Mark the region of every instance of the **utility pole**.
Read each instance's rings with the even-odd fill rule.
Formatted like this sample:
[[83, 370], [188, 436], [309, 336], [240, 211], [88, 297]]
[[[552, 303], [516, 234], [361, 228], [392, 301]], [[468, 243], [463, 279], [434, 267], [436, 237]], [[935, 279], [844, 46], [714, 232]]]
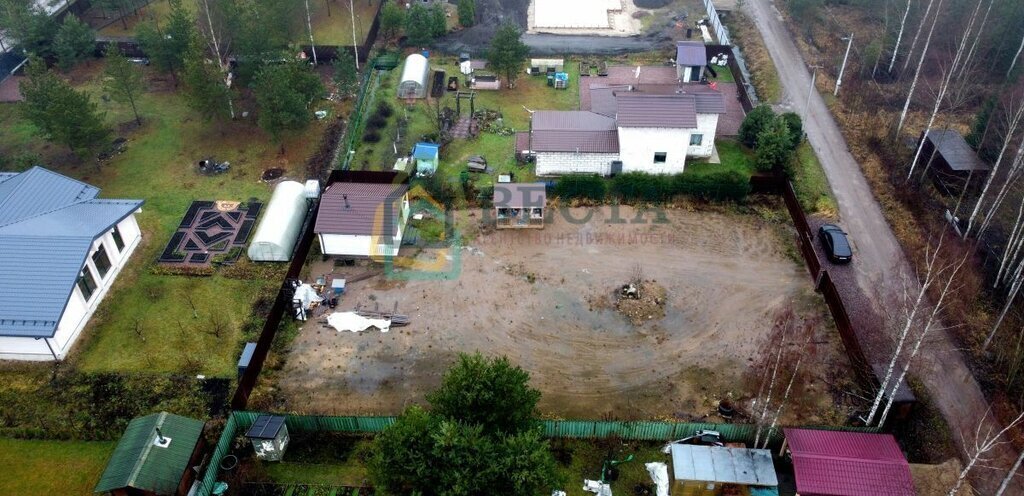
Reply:
[[842, 38], [848, 41], [848, 45], [846, 50], [842, 64], [838, 77], [836, 81], [834, 92], [834, 96], [837, 96], [840, 87], [842, 83], [843, 76], [848, 59], [849, 54], [852, 46], [853, 38], [853, 32], [847, 37]]
[[814, 65], [810, 67], [812, 70], [812, 75], [805, 104], [805, 108], [807, 113], [804, 118], [807, 119], [810, 114], [809, 102], [815, 87], [816, 75], [817, 70], [823, 66], [819, 65]]
[[355, 67], [358, 72], [359, 69], [359, 59], [358, 44], [356, 38], [356, 30], [354, 10], [354, 4], [353, 0], [350, 0], [350, 14], [352, 27], [353, 45], [354, 57], [355, 63]]

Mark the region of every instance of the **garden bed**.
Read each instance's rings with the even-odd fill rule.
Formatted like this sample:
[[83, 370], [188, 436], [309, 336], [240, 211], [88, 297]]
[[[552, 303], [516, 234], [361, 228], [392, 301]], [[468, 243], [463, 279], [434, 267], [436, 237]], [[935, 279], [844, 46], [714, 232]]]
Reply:
[[236, 260], [247, 242], [263, 204], [257, 201], [241, 204], [235, 202], [213, 201], [194, 201], [186, 212], [175, 232], [158, 260], [161, 264], [177, 266], [208, 266], [212, 264], [227, 263]]

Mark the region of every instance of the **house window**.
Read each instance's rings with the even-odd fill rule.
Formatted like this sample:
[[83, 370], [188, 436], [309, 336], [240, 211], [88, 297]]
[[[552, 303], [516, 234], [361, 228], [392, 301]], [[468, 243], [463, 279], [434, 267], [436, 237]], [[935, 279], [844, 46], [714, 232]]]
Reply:
[[690, 139], [690, 145], [693, 146], [698, 146], [702, 145], [703, 135], [701, 134], [691, 134]]
[[92, 255], [93, 262], [98, 272], [100, 279], [104, 278], [108, 272], [111, 266], [108, 255], [106, 253], [105, 246], [101, 244], [100, 248]]
[[119, 226], [115, 226], [112, 232], [112, 236], [118, 252], [122, 252], [125, 247], [125, 244], [122, 236], [119, 230]]
[[96, 289], [97, 285], [91, 271], [88, 266], [84, 266], [77, 281], [77, 285], [81, 292], [86, 302], [90, 300]]
[[656, 152], [654, 155], [654, 163], [666, 163], [667, 159], [667, 153], [665, 152]]

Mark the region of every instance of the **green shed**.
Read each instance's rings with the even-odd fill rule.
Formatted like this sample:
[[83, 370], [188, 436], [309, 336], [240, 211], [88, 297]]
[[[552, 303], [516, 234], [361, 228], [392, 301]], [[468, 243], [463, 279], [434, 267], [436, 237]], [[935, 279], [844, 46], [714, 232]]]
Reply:
[[171, 495], [175, 496], [187, 494], [195, 478], [195, 471], [191, 468], [202, 454], [202, 434], [204, 422], [172, 414], [161, 412], [133, 419], [120, 439], [94, 492], [111, 494], [115, 496], [141, 495], [154, 496]]

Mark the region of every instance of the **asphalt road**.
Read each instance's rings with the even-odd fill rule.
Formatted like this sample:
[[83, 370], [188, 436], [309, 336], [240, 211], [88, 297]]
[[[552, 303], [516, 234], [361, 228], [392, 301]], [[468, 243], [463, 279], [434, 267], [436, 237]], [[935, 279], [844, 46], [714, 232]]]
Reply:
[[[802, 115], [809, 141], [821, 162], [838, 204], [842, 225], [849, 233], [855, 248], [857, 282], [867, 296], [878, 295], [878, 287], [899, 288], [904, 278], [901, 274], [914, 273], [882, 212], [858, 164], [850, 153], [846, 142], [824, 101], [818, 93], [810, 91], [811, 72], [798, 50], [774, 3], [769, 0], [748, 0], [744, 8], [753, 19], [762, 35], [780, 76], [784, 92], [783, 105]], [[944, 331], [933, 331], [931, 342], [922, 348], [919, 357], [920, 362], [911, 369], [913, 374], [924, 383], [937, 406], [949, 424], [955, 441], [966, 456], [973, 451], [980, 420], [987, 414], [988, 404], [961, 353]], [[1017, 454], [1007, 446], [999, 446], [990, 460], [976, 467], [972, 480], [980, 494], [993, 494]], [[1001, 428], [989, 421], [979, 432]], [[871, 361], [887, 363], [890, 357], [869, 357]], [[1018, 486], [1013, 494], [1024, 494]], [[891, 303], [875, 301], [876, 306]], [[915, 279], [909, 289], [914, 292]]]

